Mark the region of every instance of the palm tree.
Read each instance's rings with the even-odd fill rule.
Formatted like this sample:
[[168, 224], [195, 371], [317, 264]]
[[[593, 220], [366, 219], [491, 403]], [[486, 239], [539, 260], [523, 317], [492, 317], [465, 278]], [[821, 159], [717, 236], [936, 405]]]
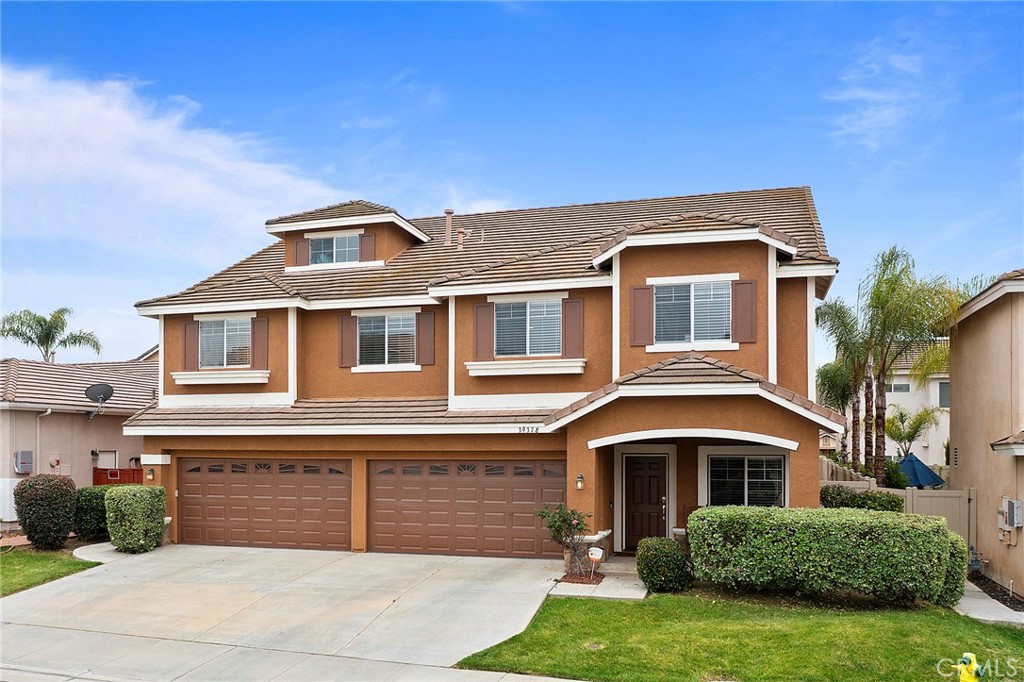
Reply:
[[[822, 404], [835, 410], [845, 416], [854, 397], [851, 363], [838, 360], [818, 367], [816, 379], [818, 398]], [[844, 465], [848, 463], [849, 457], [848, 447], [849, 420], [847, 416], [847, 428], [842, 432], [840, 440], [840, 459]]]
[[851, 463], [854, 470], [859, 472], [861, 464], [861, 390], [866, 374], [868, 353], [867, 336], [857, 313], [851, 306], [841, 299], [829, 299], [816, 309], [816, 323], [832, 340], [836, 348], [837, 361], [846, 364], [849, 378], [852, 408], [850, 432], [852, 436]]
[[918, 439], [927, 428], [938, 425], [938, 416], [942, 410], [937, 407], [924, 407], [911, 415], [903, 406], [893, 405], [894, 411], [885, 421], [885, 434], [897, 444], [902, 459], [910, 454], [912, 443]]
[[914, 260], [907, 251], [894, 247], [877, 255], [871, 274], [860, 284], [859, 299], [864, 312], [873, 367], [875, 399], [874, 410], [874, 431], [878, 437], [874, 454], [874, 472], [879, 485], [884, 485], [885, 471], [885, 442], [881, 435], [885, 433], [886, 415], [886, 382], [890, 380], [898, 359], [918, 343], [935, 341], [941, 329], [949, 329], [955, 322], [959, 298], [954, 288], [942, 277], [923, 279], [916, 277]]
[[40, 352], [45, 362], [54, 362], [56, 350], [75, 347], [88, 347], [98, 354], [102, 351], [100, 343], [94, 332], [80, 331], [66, 332], [67, 322], [74, 312], [69, 308], [58, 308], [48, 318], [29, 310], [23, 310], [5, 315], [0, 322], [0, 337], [14, 339], [28, 346], [35, 346]]

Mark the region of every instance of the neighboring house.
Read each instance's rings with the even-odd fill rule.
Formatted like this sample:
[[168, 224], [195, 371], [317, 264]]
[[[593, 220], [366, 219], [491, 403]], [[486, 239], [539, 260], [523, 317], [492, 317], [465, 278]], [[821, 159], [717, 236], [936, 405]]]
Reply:
[[167, 489], [172, 536], [176, 542], [507, 556], [560, 555], [534, 513], [543, 503], [563, 501], [592, 515], [591, 528], [612, 530], [615, 550], [634, 548], [641, 537], [671, 535], [697, 506], [713, 504], [818, 505], [818, 432], [843, 428], [842, 416], [814, 403], [814, 305], [826, 294], [838, 267], [829, 254], [808, 187], [757, 191], [405, 219], [393, 208], [358, 200], [266, 221], [274, 242], [256, 254], [180, 293], [138, 303], [138, 312], [161, 321], [159, 404], [127, 420], [124, 433], [146, 438], [142, 464]]
[[1019, 511], [1024, 492], [1024, 268], [1003, 275], [991, 286], [965, 304], [960, 311], [958, 330], [951, 347], [951, 487], [959, 489], [976, 488], [977, 535], [973, 543], [986, 561], [984, 573], [1007, 588], [1013, 581], [1013, 590], [1024, 597], [1024, 521], [1019, 520]]
[[[891, 381], [886, 388], [886, 399], [890, 415], [893, 405], [900, 405], [912, 414], [924, 407], [939, 407], [943, 409], [938, 416], [938, 424], [927, 429], [920, 440], [914, 442], [912, 452], [927, 465], [946, 465], [945, 446], [949, 439], [950, 399], [950, 382], [948, 374], [931, 374], [923, 385], [911, 380], [910, 369], [924, 348], [915, 348], [910, 352], [901, 356], [897, 362]], [[886, 437], [886, 453], [889, 459], [901, 460], [897, 444]], [[937, 343], [948, 344], [948, 340], [942, 340]]]
[[[139, 457], [142, 450], [142, 438], [122, 434], [122, 425], [127, 417], [153, 402], [156, 393], [158, 363], [138, 361], [70, 364], [60, 364], [18, 359], [2, 359], [0, 363], [0, 466], [3, 472], [0, 481], [0, 516], [5, 521], [15, 520], [12, 489], [21, 480], [31, 474], [16, 472], [16, 453], [23, 452], [33, 474], [46, 473], [72, 476], [78, 487], [92, 486], [94, 467], [128, 468], [130, 459]], [[85, 391], [90, 385], [106, 383], [114, 388], [113, 396], [98, 414], [93, 414], [98, 406], [86, 397]]]

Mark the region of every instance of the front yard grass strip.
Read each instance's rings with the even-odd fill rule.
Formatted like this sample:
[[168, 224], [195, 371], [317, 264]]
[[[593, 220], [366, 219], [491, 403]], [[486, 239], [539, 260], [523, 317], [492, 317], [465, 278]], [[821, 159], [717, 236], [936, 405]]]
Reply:
[[979, 662], [999, 659], [1004, 671], [1012, 658], [1018, 668], [1024, 666], [1024, 629], [980, 623], [937, 606], [905, 609], [860, 608], [849, 605], [812, 605], [793, 599], [725, 595], [711, 591], [678, 595], [655, 595], [642, 602], [627, 602], [549, 597], [525, 632], [462, 660], [457, 667], [599, 681], [673, 680], [699, 682], [715, 680], [810, 682], [918, 682], [929, 679], [944, 679], [935, 668], [942, 659], [957, 659], [964, 651], [976, 652]]
[[65, 552], [59, 551], [41, 551], [26, 547], [18, 547], [11, 549], [5, 549], [0, 556], [0, 597], [9, 595], [99, 565], [99, 563], [80, 560]]

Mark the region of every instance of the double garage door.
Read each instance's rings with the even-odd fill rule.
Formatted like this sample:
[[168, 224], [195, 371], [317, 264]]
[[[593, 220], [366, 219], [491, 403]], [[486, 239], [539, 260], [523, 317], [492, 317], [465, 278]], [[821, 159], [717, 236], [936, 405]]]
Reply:
[[[530, 557], [562, 555], [534, 513], [544, 502], [555, 503], [565, 500], [566, 472], [564, 461], [489, 461], [372, 460], [368, 462], [367, 499], [367, 538], [370, 551]], [[186, 543], [334, 549], [349, 549], [352, 488], [350, 460], [196, 459], [181, 459], [179, 474], [179, 540]]]

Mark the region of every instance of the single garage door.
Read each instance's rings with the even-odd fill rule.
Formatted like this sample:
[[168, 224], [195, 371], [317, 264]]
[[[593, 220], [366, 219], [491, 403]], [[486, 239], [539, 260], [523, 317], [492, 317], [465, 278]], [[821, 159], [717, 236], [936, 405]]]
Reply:
[[521, 557], [561, 556], [561, 548], [552, 542], [535, 512], [542, 504], [564, 502], [566, 490], [566, 465], [563, 461], [375, 461], [369, 467], [370, 549], [376, 551]]
[[179, 542], [200, 544], [348, 550], [350, 546], [351, 464], [349, 460], [302, 460], [190, 458], [179, 461]]

